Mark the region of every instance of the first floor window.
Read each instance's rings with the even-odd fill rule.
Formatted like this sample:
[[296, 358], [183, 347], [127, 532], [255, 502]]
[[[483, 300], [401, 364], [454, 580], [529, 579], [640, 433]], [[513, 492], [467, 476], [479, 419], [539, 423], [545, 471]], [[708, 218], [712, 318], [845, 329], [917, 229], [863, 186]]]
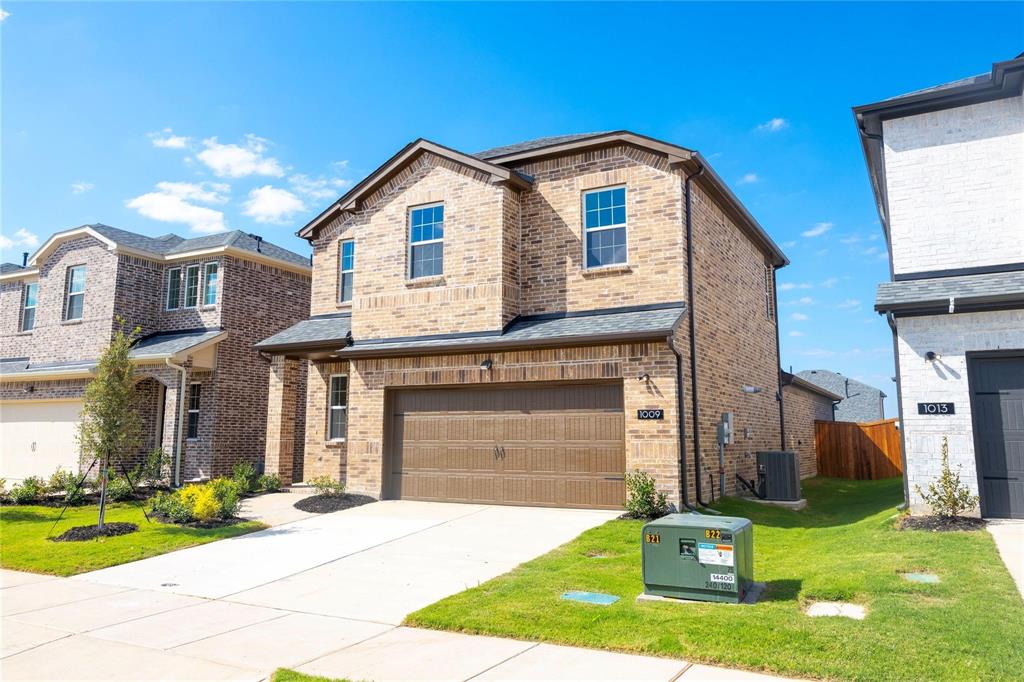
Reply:
[[626, 236], [626, 192], [624, 187], [613, 188], [591, 191], [584, 194], [585, 259], [587, 268], [592, 268], [627, 263]]
[[84, 302], [86, 275], [86, 265], [68, 267], [66, 291], [66, 298], [64, 319], [69, 321], [82, 319], [84, 311]]
[[176, 267], [168, 270], [168, 280], [166, 310], [175, 310], [180, 307], [181, 299], [181, 267]]
[[201, 393], [201, 383], [192, 383], [189, 388], [187, 416], [187, 439], [197, 439], [199, 434], [199, 424]]
[[196, 307], [198, 303], [199, 285], [199, 275], [200, 265], [194, 265], [188, 267], [186, 271], [185, 294], [185, 302], [184, 307], [188, 308], [192, 308]]
[[354, 240], [349, 240], [341, 242], [340, 263], [339, 302], [348, 302], [352, 300], [353, 292], [354, 262]]
[[38, 282], [34, 282], [25, 284], [25, 290], [22, 319], [22, 331], [31, 331], [34, 327], [34, 322], [37, 303], [38, 287]]
[[347, 375], [335, 375], [330, 377], [329, 396], [328, 435], [329, 440], [339, 440], [346, 437], [347, 387]]
[[216, 304], [217, 296], [217, 292], [219, 277], [218, 272], [219, 268], [217, 263], [209, 263], [205, 265], [204, 278], [204, 305], [208, 306], [212, 306]]
[[410, 278], [416, 278], [442, 275], [443, 271], [444, 204], [430, 206], [414, 208], [410, 212]]

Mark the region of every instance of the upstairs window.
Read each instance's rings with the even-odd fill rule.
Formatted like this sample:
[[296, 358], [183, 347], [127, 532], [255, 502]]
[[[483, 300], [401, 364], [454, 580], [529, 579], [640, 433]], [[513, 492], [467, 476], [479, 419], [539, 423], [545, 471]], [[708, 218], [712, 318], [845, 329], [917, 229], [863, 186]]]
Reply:
[[627, 263], [626, 230], [626, 194], [624, 186], [592, 191], [584, 193], [585, 260], [587, 269]]
[[347, 375], [334, 375], [330, 377], [328, 423], [328, 440], [340, 440], [346, 437], [347, 387]]
[[415, 208], [410, 211], [410, 278], [414, 279], [424, 277], [443, 275], [444, 204], [428, 206]]
[[64, 313], [64, 321], [82, 320], [84, 309], [84, 303], [86, 276], [86, 265], [68, 267], [66, 282], [66, 297]]
[[181, 303], [181, 267], [176, 267], [168, 270], [168, 278], [166, 310], [175, 310], [179, 308]]
[[30, 331], [34, 329], [34, 321], [37, 304], [38, 286], [38, 282], [34, 282], [25, 284], [21, 331]]
[[184, 308], [194, 308], [198, 305], [199, 287], [199, 277], [200, 265], [193, 265], [186, 268], [185, 297]]
[[205, 265], [204, 274], [204, 306], [212, 306], [216, 305], [218, 284], [219, 280], [219, 267], [217, 263], [209, 263]]
[[351, 302], [353, 293], [354, 263], [354, 247], [355, 245], [353, 240], [341, 241], [340, 253], [339, 302]]
[[775, 310], [773, 290], [773, 286], [772, 267], [766, 264], [764, 267], [764, 285], [766, 304], [766, 313], [769, 320], [775, 320]]
[[187, 439], [197, 439], [199, 435], [199, 425], [201, 394], [201, 383], [191, 383], [189, 388], [187, 416]]

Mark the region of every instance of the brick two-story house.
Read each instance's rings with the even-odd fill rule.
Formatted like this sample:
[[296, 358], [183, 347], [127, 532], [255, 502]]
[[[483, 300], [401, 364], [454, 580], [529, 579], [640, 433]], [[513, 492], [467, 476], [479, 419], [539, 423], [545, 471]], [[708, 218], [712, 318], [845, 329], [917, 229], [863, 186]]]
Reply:
[[950, 463], [980, 500], [980, 512], [983, 516], [1024, 518], [1024, 95], [1024, 54], [992, 65], [990, 72], [855, 108], [854, 111], [885, 236], [889, 244], [891, 281], [879, 285], [875, 309], [886, 316], [893, 331], [908, 501], [914, 513], [929, 511], [916, 487], [924, 488], [941, 473], [942, 438], [947, 437]]
[[251, 345], [307, 316], [311, 268], [307, 258], [239, 231], [188, 239], [174, 235], [152, 238], [103, 225], [88, 225], [54, 234], [23, 265], [5, 264], [0, 275], [0, 476], [11, 479], [50, 474], [58, 467], [78, 469], [79, 450], [75, 436], [85, 388], [93, 375], [96, 361], [123, 318], [127, 331], [139, 326], [140, 336], [130, 353], [136, 365], [138, 408], [144, 425], [143, 442], [137, 453], [125, 453], [128, 467], [157, 445], [172, 457], [172, 474], [176, 482], [225, 474], [238, 459], [260, 462], [265, 448], [268, 363]]
[[[557, 506], [621, 508], [626, 470], [645, 469], [674, 503], [698, 503], [719, 495], [716, 425], [722, 412], [734, 412], [736, 439], [724, 452], [728, 494], [736, 491], [735, 473], [754, 478], [756, 450], [779, 449], [783, 443], [774, 272], [788, 260], [697, 151], [621, 131], [549, 138], [468, 154], [421, 139], [406, 146], [299, 231], [314, 246], [311, 318], [257, 345], [274, 356], [270, 387], [267, 466], [290, 479], [298, 458], [291, 417], [298, 401], [305, 401], [304, 474], [338, 477], [351, 489], [378, 497]], [[310, 374], [305, 397], [294, 390], [303, 366]]]

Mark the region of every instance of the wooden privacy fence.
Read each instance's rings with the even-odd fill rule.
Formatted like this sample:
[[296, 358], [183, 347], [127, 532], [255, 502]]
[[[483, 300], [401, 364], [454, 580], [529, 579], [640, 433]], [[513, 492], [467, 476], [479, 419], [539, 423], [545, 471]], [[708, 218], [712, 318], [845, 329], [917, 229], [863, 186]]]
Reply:
[[824, 476], [861, 480], [873, 480], [903, 476], [900, 434], [896, 426], [896, 418], [878, 421], [861, 423], [825, 421], [816, 421], [816, 433], [815, 440], [818, 474]]

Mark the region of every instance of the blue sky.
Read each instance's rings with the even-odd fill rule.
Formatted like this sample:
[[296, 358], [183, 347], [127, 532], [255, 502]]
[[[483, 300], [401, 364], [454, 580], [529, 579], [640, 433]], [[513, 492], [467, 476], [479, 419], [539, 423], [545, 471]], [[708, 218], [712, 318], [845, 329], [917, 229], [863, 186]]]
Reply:
[[794, 262], [779, 274], [784, 367], [827, 367], [872, 383], [895, 395], [888, 326], [870, 309], [876, 283], [887, 278], [887, 257], [849, 107], [982, 72], [1024, 50], [1024, 4], [597, 4], [375, 4], [179, 3], [97, 4], [0, 2], [6, 15], [0, 24], [2, 169], [1, 254], [9, 261], [53, 231], [95, 221], [149, 234], [199, 234], [223, 228], [249, 230], [305, 254], [309, 250], [293, 231], [412, 138], [423, 136], [467, 152], [544, 135], [625, 128], [699, 150], [707, 157]]

